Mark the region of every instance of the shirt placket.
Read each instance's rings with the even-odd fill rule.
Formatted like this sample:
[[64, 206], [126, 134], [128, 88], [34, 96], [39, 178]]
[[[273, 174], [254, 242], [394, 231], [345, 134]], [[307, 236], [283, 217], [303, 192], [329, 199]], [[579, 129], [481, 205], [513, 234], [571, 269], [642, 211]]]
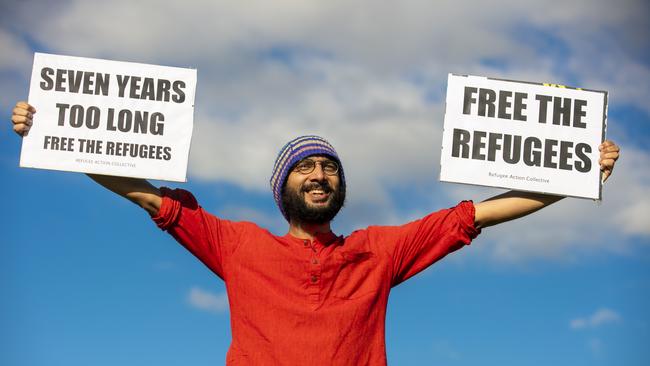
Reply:
[[308, 275], [309, 279], [308, 290], [308, 298], [310, 303], [315, 304], [319, 303], [320, 299], [320, 292], [322, 280], [322, 271], [319, 247], [322, 245], [318, 243], [305, 240], [303, 242], [305, 249], [309, 251], [309, 256]]

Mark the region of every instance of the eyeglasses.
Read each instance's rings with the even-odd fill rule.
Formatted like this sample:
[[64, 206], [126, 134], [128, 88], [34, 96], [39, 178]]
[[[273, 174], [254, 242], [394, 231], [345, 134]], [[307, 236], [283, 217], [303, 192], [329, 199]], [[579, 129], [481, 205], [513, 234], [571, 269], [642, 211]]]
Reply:
[[339, 170], [339, 165], [334, 161], [329, 160], [321, 161], [317, 161], [306, 159], [297, 163], [293, 170], [299, 173], [304, 174], [309, 174], [313, 172], [317, 164], [320, 164], [323, 171], [326, 175], [336, 175]]

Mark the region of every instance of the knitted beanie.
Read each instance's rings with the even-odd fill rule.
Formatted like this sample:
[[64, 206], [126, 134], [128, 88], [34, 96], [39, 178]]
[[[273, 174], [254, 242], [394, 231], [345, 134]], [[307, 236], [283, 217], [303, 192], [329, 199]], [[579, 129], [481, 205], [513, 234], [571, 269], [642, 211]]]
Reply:
[[339, 165], [339, 175], [342, 186], [345, 186], [345, 182], [342, 164], [336, 152], [331, 144], [323, 138], [313, 135], [307, 135], [298, 137], [290, 141], [282, 148], [277, 156], [274, 164], [273, 171], [270, 181], [271, 188], [273, 192], [274, 199], [285, 219], [289, 220], [282, 204], [282, 190], [286, 180], [293, 166], [298, 162], [307, 157], [315, 155], [325, 155], [335, 160]]

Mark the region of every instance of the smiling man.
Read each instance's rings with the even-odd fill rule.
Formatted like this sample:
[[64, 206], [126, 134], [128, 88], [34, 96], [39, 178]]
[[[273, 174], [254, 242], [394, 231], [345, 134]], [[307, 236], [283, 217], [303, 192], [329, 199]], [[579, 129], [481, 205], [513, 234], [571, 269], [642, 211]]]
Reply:
[[346, 188], [342, 167], [336, 151], [328, 142], [318, 136], [303, 136], [291, 141], [282, 148], [276, 160], [270, 182], [274, 197], [282, 214], [290, 223], [289, 233], [295, 236], [302, 236], [311, 232], [330, 232], [329, 224], [343, 206], [345, 200]]
[[[253, 223], [229, 221], [206, 212], [189, 192], [180, 189], [158, 188], [141, 179], [91, 175], [96, 182], [136, 203], [147, 211], [160, 228], [167, 231], [225, 282], [230, 305], [232, 341], [227, 357], [227, 365], [386, 365], [385, 318], [388, 298], [391, 288], [410, 278], [446, 255], [470, 243], [483, 228], [526, 215], [557, 201], [563, 197], [521, 192], [508, 192], [479, 203], [464, 201], [454, 207], [434, 212], [420, 219], [398, 226], [374, 226], [355, 231], [348, 236], [338, 236], [331, 231], [330, 224], [345, 202], [346, 183], [341, 159], [330, 143], [318, 136], [301, 136], [287, 143], [277, 156], [270, 182], [275, 201], [289, 224], [288, 234], [276, 236]], [[14, 130], [23, 137], [29, 129], [36, 109], [24, 102], [19, 102], [13, 112]], [[607, 140], [599, 148], [604, 180], [609, 176], [619, 155], [619, 148]]]

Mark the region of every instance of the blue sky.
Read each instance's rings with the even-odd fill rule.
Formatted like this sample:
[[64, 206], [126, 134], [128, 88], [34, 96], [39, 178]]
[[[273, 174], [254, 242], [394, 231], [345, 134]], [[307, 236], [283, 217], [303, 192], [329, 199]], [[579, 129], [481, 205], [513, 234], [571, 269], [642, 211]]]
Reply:
[[277, 150], [292, 137], [313, 132], [328, 137], [342, 156], [349, 188], [349, 201], [333, 226], [342, 235], [370, 224], [399, 224], [465, 199], [481, 200], [501, 191], [437, 182], [447, 73], [451, 72], [563, 84], [609, 91], [608, 135], [623, 147], [622, 157], [611, 180], [605, 186], [603, 203], [569, 198], [532, 216], [486, 230], [474, 243], [398, 287], [391, 294], [387, 322], [387, 354], [391, 365], [646, 365], [650, 360], [650, 203], [650, 103], [650, 60], [648, 6], [646, 1], [497, 1], [493, 2], [411, 1], [274, 1], [189, 1], [66, 1], [5, 1], [0, 19], [0, 111], [6, 123], [0, 125], [0, 187], [6, 196], [0, 254], [0, 365], [223, 365], [230, 338], [227, 304], [223, 283], [150, 221], [145, 212], [98, 186], [82, 174], [18, 168], [20, 141], [10, 129], [9, 117], [15, 101], [27, 98], [33, 51], [197, 68], [199, 75], [188, 183], [175, 185], [192, 191], [207, 210], [230, 219], [255, 221], [281, 235], [287, 230], [268, 189], [268, 178]]

